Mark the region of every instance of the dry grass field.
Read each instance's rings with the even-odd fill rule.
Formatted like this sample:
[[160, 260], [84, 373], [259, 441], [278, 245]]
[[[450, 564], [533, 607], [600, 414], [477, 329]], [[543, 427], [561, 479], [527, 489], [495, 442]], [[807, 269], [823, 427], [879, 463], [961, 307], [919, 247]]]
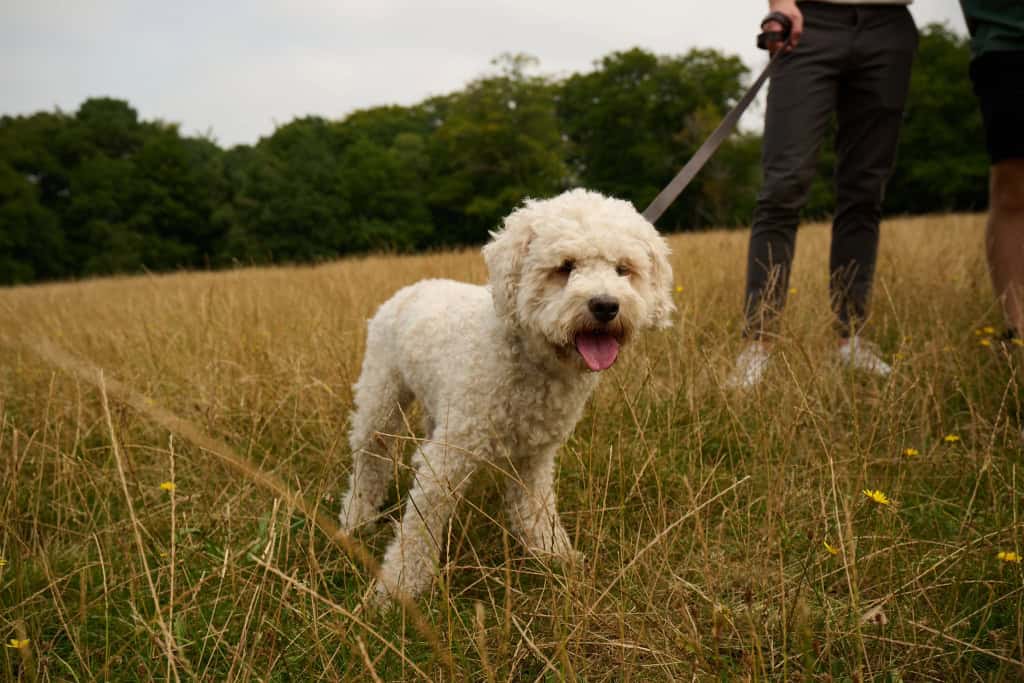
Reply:
[[[671, 237], [679, 311], [675, 328], [643, 337], [608, 373], [560, 459], [558, 486], [563, 520], [588, 563], [565, 571], [531, 560], [508, 536], [491, 481], [475, 487], [451, 525], [441, 578], [429, 595], [402, 609], [374, 615], [358, 607], [390, 528], [351, 541], [337, 535], [333, 522], [347, 472], [346, 418], [363, 351], [365, 318], [396, 289], [426, 276], [483, 282], [485, 269], [477, 251], [409, 257], [371, 257], [309, 267], [131, 277], [0, 290], [0, 680], [347, 681], [1018, 680], [1024, 677], [1024, 566], [1006, 553], [1022, 553], [1021, 390], [1012, 375], [1021, 351], [991, 339], [1002, 327], [984, 267], [981, 216], [942, 216], [886, 221], [868, 333], [897, 369], [888, 381], [851, 373], [834, 363], [827, 294], [828, 228], [818, 225], [802, 228], [783, 335], [766, 384], [747, 395], [727, 392], [722, 383], [738, 348], [746, 231], [717, 231]], [[887, 505], [863, 493], [883, 491]]]

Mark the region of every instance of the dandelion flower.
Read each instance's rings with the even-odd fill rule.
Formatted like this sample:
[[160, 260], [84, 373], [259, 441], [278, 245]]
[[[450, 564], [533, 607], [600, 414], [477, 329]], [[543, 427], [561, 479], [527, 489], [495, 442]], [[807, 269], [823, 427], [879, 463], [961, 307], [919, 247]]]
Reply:
[[823, 540], [823, 545], [825, 549], [829, 554], [834, 556], [838, 554], [838, 549], [832, 546], [827, 540]]
[[30, 640], [28, 639], [11, 639], [5, 646], [12, 649], [23, 649], [28, 647]]
[[997, 559], [1005, 562], [1020, 563], [1022, 559], [1018, 553], [1011, 551], [1001, 551], [997, 553]]
[[990, 326], [984, 326], [981, 330], [984, 334], [989, 335], [993, 335], [996, 331], [994, 327]]
[[984, 347], [990, 347], [991, 345], [991, 339], [990, 339], [986, 337], [979, 340], [979, 344]]
[[943, 439], [945, 443], [952, 444], [960, 441], [960, 437], [955, 434], [947, 434]]
[[171, 481], [166, 481], [159, 485], [160, 489], [166, 491], [175, 491], [176, 487], [175, 483]]
[[876, 490], [866, 489], [861, 492], [868, 498], [881, 505], [890, 505], [891, 501], [881, 490]]
[[7, 560], [1, 557], [0, 558], [0, 568], [1, 568], [7, 565]]
[[682, 285], [677, 285], [679, 286], [676, 286], [675, 290], [677, 293], [681, 293], [683, 290], [684, 289]]
[[915, 456], [919, 455], [919, 450], [912, 447], [908, 447], [903, 450], [903, 455], [908, 456]]
[[789, 294], [795, 294], [797, 293], [797, 289], [796, 287], [792, 287], [788, 290]]

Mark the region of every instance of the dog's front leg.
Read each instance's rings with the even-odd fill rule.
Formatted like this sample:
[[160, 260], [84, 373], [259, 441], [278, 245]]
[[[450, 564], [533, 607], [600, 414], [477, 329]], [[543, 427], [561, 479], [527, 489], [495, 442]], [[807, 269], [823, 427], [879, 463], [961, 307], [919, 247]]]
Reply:
[[569, 537], [562, 524], [557, 510], [554, 486], [555, 460], [556, 447], [536, 457], [529, 457], [517, 464], [516, 470], [507, 486], [505, 496], [510, 519], [524, 546], [530, 551], [542, 556], [552, 556], [564, 562], [575, 563], [583, 560], [583, 555], [573, 548]]
[[396, 535], [387, 550], [381, 567], [377, 589], [377, 600], [382, 601], [389, 595], [395, 595], [400, 592], [412, 598], [428, 588], [436, 573], [440, 550], [444, 541], [448, 523], [476, 466], [475, 462], [465, 456], [445, 458], [444, 445], [432, 442], [425, 445], [422, 451], [415, 456], [416, 474], [401, 521], [396, 525]]

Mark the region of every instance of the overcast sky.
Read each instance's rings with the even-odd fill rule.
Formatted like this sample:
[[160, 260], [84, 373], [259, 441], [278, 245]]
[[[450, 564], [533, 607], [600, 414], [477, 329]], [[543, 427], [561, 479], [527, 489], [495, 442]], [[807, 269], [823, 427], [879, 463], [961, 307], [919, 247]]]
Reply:
[[[22, 114], [57, 108], [72, 112], [89, 96], [110, 96], [128, 100], [144, 118], [178, 122], [184, 134], [208, 133], [222, 146], [254, 142], [295, 117], [312, 114], [338, 119], [355, 110], [385, 104], [410, 105], [427, 97], [458, 90], [471, 79], [491, 72], [490, 59], [504, 52], [526, 52], [540, 59], [539, 73], [561, 76], [590, 69], [594, 61], [611, 52], [637, 46], [661, 54], [680, 54], [694, 47], [712, 47], [741, 57], [749, 67], [760, 69], [765, 59], [752, 45], [759, 20], [766, 13], [767, 0], [637, 0], [615, 3], [578, 0], [482, 0], [462, 3], [395, 0], [252, 0], [248, 2], [144, 0], [0, 0], [0, 114]], [[938, 20], [965, 34], [958, 0], [916, 0], [910, 8], [920, 26]]]

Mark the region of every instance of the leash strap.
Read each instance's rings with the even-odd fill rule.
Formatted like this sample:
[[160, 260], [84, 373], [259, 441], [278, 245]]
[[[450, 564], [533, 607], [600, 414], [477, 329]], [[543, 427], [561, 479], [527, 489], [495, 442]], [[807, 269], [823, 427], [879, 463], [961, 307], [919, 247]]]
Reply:
[[[654, 199], [642, 213], [645, 219], [654, 224], [663, 214], [706, 163], [722, 143], [733, 131], [740, 117], [753, 100], [767, 78], [772, 67], [784, 50], [777, 49], [756, 80], [686, 164], [660, 193]], [[770, 21], [778, 21], [783, 27], [783, 31], [763, 32], [758, 36], [757, 45], [763, 49], [767, 49], [767, 43], [779, 40], [788, 40], [791, 24], [790, 18], [780, 12], [771, 12], [762, 22], [762, 28]]]

